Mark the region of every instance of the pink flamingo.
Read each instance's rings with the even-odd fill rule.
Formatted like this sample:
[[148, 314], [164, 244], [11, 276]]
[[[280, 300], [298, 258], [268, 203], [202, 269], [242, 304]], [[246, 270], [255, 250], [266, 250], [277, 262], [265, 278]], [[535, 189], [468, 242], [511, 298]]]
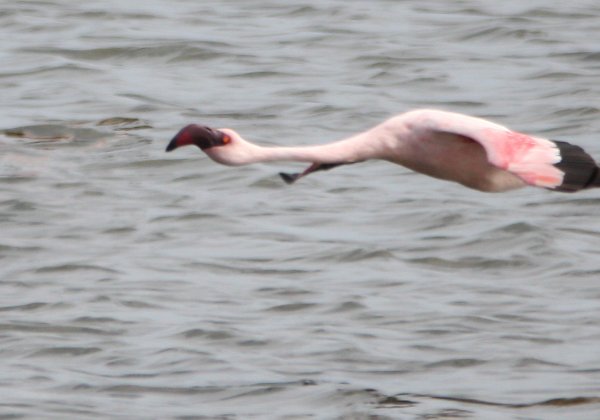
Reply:
[[490, 121], [466, 115], [437, 110], [422, 109], [408, 112], [395, 116], [366, 131], [336, 142], [322, 145], [294, 147], [263, 147], [247, 141], [232, 129], [214, 129], [204, 126], [192, 124], [181, 129], [168, 145], [165, 151], [172, 151], [178, 147], [195, 144], [213, 160], [222, 164], [233, 166], [272, 161], [299, 161], [312, 163], [304, 172], [292, 174], [280, 173], [281, 177], [289, 184], [314, 171], [330, 169], [337, 166], [373, 159], [386, 160], [436, 178], [457, 182], [467, 187], [486, 192], [501, 192], [529, 185], [565, 192], [572, 192], [600, 186], [599, 168], [595, 161], [580, 147], [561, 141], [553, 141], [516, 132]]

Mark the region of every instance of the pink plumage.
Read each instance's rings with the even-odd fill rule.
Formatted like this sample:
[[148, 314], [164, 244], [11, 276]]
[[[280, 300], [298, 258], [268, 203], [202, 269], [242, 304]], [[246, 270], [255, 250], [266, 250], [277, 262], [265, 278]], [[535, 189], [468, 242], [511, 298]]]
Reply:
[[507, 171], [516, 175], [528, 184], [535, 186], [547, 188], [554, 188], [561, 185], [565, 174], [553, 165], [561, 161], [560, 151], [554, 142], [545, 139], [534, 137], [517, 132], [507, 130], [485, 129], [481, 134], [472, 137], [484, 147], [489, 162], [499, 168]]
[[190, 125], [181, 130], [167, 146], [167, 151], [189, 144], [195, 144], [216, 162], [232, 166], [269, 161], [291, 161], [312, 162], [303, 173], [281, 175], [286, 182], [291, 183], [312, 172], [371, 159], [379, 159], [402, 165], [415, 171], [441, 179], [453, 181], [474, 189], [491, 192], [499, 192], [530, 185], [559, 191], [570, 192], [593, 187], [600, 187], [599, 169], [595, 161], [581, 148], [562, 141], [553, 141], [516, 132], [487, 120], [466, 115], [437, 110], [423, 109], [397, 115], [370, 129], [342, 140], [322, 145], [294, 147], [264, 147], [247, 141], [236, 131], [229, 129], [214, 129], [204, 126]]
[[565, 174], [553, 165], [561, 161], [560, 151], [557, 146], [552, 142], [544, 139], [531, 137], [520, 133], [512, 132], [508, 132], [505, 146], [506, 152], [504, 169], [516, 174], [528, 184], [540, 187], [553, 188], [561, 186]]

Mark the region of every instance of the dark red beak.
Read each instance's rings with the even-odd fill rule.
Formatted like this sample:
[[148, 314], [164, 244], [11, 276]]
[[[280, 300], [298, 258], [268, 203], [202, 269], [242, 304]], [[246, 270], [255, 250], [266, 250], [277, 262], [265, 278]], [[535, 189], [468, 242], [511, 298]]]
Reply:
[[179, 147], [193, 144], [204, 150], [212, 147], [225, 145], [228, 139], [226, 135], [220, 131], [204, 126], [194, 124], [190, 124], [179, 131], [168, 144], [166, 148], [166, 152], [169, 152]]

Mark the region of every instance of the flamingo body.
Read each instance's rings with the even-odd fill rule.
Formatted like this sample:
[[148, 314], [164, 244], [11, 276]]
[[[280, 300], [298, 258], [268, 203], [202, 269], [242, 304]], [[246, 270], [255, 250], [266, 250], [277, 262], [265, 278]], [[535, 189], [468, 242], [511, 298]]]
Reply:
[[211, 159], [219, 163], [233, 166], [272, 161], [299, 161], [312, 163], [304, 172], [296, 174], [280, 174], [286, 182], [291, 183], [314, 171], [330, 169], [336, 166], [372, 159], [386, 160], [433, 177], [456, 182], [473, 189], [489, 192], [502, 192], [528, 185], [566, 192], [571, 192], [593, 187], [600, 187], [599, 169], [595, 161], [581, 148], [565, 142], [555, 141], [519, 133], [487, 120], [466, 115], [438, 110], [422, 109], [399, 114], [368, 130], [345, 139], [323, 145], [294, 147], [263, 147], [245, 140], [237, 131], [225, 128], [217, 130], [193, 124], [182, 128], [167, 147], [167, 152], [184, 145], [194, 144], [201, 148]]

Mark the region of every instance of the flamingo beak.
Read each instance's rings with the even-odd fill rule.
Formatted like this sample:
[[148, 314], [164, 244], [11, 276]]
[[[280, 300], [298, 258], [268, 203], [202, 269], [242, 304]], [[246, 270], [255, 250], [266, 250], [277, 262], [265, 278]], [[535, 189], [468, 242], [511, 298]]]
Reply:
[[166, 148], [166, 152], [169, 152], [177, 148], [177, 139], [175, 138], [173, 138], [169, 143]]
[[209, 127], [194, 124], [190, 124], [179, 131], [168, 144], [166, 148], [166, 152], [169, 152], [179, 147], [194, 144], [203, 150], [218, 146], [226, 145], [231, 139], [221, 131], [213, 129]]

